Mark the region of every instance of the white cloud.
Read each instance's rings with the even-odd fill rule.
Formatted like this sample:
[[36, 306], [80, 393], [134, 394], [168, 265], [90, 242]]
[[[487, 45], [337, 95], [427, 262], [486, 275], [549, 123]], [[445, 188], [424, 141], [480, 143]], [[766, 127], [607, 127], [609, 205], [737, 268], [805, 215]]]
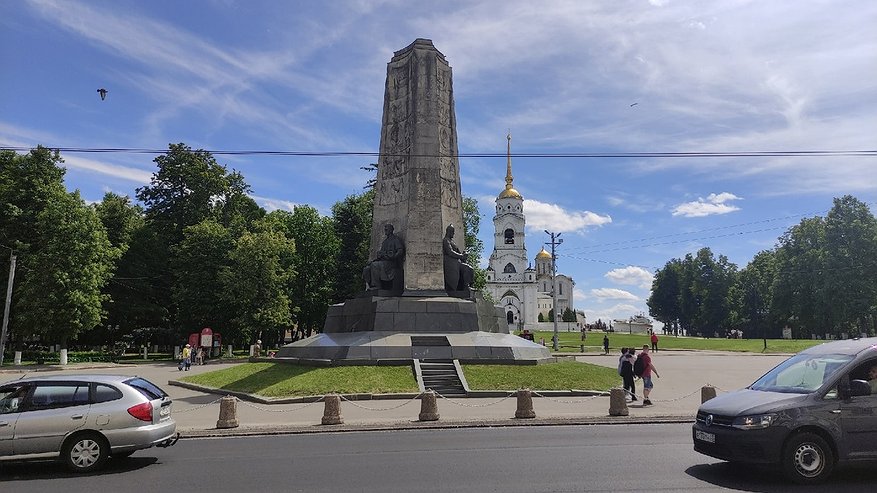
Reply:
[[742, 200], [741, 198], [727, 192], [717, 194], [711, 194], [705, 198], [698, 198], [698, 200], [677, 205], [673, 210], [672, 216], [695, 217], [702, 217], [720, 214], [725, 214], [739, 210], [740, 207], [726, 203], [733, 200]]
[[557, 205], [545, 203], [525, 198], [524, 205], [528, 229], [539, 231], [546, 229], [559, 232], [584, 232], [588, 227], [600, 226], [613, 222], [609, 215], [601, 215], [588, 211], [568, 211]]
[[295, 207], [301, 205], [290, 201], [252, 195], [251, 195], [249, 196], [267, 211], [270, 212], [276, 210], [293, 211]]
[[631, 266], [612, 270], [606, 273], [604, 277], [617, 284], [626, 285], [634, 285], [644, 289], [650, 289], [654, 276], [651, 272], [641, 267]]
[[638, 301], [639, 297], [627, 291], [614, 288], [598, 288], [591, 290], [591, 295], [597, 299], [606, 300], [623, 300]]
[[152, 173], [148, 171], [104, 162], [80, 157], [68, 154], [64, 156], [64, 162], [62, 166], [72, 169], [110, 176], [141, 184], [147, 184], [151, 181]]
[[583, 310], [586, 315], [588, 323], [594, 323], [599, 319], [607, 323], [615, 319], [626, 320], [632, 315], [642, 312], [641, 308], [628, 303], [621, 303], [603, 308], [588, 308]]

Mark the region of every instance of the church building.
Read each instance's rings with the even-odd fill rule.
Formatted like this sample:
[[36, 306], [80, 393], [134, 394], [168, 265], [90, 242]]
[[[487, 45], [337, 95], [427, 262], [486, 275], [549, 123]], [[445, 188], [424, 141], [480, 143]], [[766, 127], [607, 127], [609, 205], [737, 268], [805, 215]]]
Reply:
[[486, 291], [491, 295], [496, 304], [503, 307], [510, 329], [516, 330], [527, 329], [536, 330], [540, 313], [546, 323], [549, 319], [549, 312], [553, 307], [553, 289], [557, 288], [558, 321], [567, 308], [573, 309], [573, 289], [575, 284], [572, 278], [563, 274], [552, 275], [552, 255], [543, 247], [535, 257], [535, 267], [528, 259], [525, 241], [525, 221], [523, 197], [513, 186], [513, 180], [510, 147], [511, 136], [508, 134], [506, 186], [496, 199], [496, 214], [493, 219], [495, 234], [494, 248], [487, 269]]

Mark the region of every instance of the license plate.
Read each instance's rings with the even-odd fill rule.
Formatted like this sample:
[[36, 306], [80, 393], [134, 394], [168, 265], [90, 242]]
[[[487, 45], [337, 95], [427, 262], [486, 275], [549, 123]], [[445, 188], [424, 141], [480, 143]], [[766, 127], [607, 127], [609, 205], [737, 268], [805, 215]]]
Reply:
[[160, 419], [165, 419], [169, 417], [170, 415], [171, 409], [170, 411], [170, 406], [165, 406], [160, 409]]
[[695, 438], [699, 440], [711, 443], [715, 443], [715, 435], [711, 433], [705, 432], [699, 430], [695, 430]]

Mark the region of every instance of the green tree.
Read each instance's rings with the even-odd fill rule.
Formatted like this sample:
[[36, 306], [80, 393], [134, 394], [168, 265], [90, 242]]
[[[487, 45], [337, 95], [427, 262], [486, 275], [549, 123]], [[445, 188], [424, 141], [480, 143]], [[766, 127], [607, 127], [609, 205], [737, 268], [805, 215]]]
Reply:
[[284, 267], [295, 252], [294, 242], [286, 238], [281, 232], [269, 231], [246, 233], [236, 240], [234, 249], [230, 253], [230, 265], [221, 275], [225, 300], [233, 314], [229, 330], [223, 336], [237, 344], [251, 343], [254, 339], [279, 340], [292, 321], [292, 308], [287, 291], [292, 273]]
[[111, 247], [104, 228], [94, 209], [86, 205], [77, 192], [59, 193], [37, 214], [36, 223], [38, 236], [27, 257], [27, 268], [21, 278], [21, 288], [19, 292], [19, 323], [32, 333], [41, 334], [45, 339], [58, 342], [65, 349], [69, 340], [81, 332], [95, 327], [101, 320], [103, 296], [101, 290], [111, 276], [118, 250]]
[[716, 260], [711, 250], [705, 247], [699, 250], [693, 260], [693, 274], [692, 281], [689, 287], [694, 299], [698, 300], [698, 309], [693, 315], [693, 324], [697, 331], [709, 337], [715, 333], [723, 335], [729, 326], [730, 316], [730, 305], [728, 299], [728, 295], [736, 274], [736, 267], [728, 261], [726, 257], [722, 255]]
[[877, 237], [877, 221], [866, 204], [849, 195], [834, 199], [834, 205], [827, 215], [825, 222], [825, 271], [822, 277], [825, 285], [826, 304], [837, 331], [855, 334], [872, 332], [872, 323], [877, 307]]
[[674, 258], [667, 262], [664, 267], [656, 272], [647, 304], [650, 315], [670, 328], [677, 328], [681, 317], [681, 280], [683, 273], [682, 261]]
[[126, 255], [133, 241], [145, 224], [142, 207], [132, 203], [129, 197], [107, 192], [101, 201], [93, 206], [107, 232], [107, 236], [112, 248], [116, 249], [118, 254], [113, 270], [114, 275], [103, 289], [104, 298], [103, 307], [105, 314], [104, 323], [82, 335], [78, 338], [79, 342], [84, 342], [96, 345], [112, 344], [121, 335], [128, 333], [135, 328], [130, 322], [132, 309], [138, 297], [128, 295], [133, 280], [119, 272], [126, 267]]
[[[219, 164], [209, 152], [204, 150], [193, 150], [184, 144], [170, 144], [167, 153], [154, 159], [157, 169], [148, 185], [137, 189], [136, 198], [144, 204], [147, 227], [153, 234], [148, 236], [155, 253], [143, 258], [154, 262], [148, 266], [150, 286], [143, 291], [154, 297], [154, 302], [160, 307], [174, 307], [172, 293], [182, 290], [173, 284], [182, 278], [172, 275], [174, 248], [183, 242], [185, 229], [207, 220], [217, 221], [242, 233], [250, 220], [261, 215], [246, 194], [251, 190], [237, 171], [229, 173], [225, 166]], [[181, 334], [187, 332], [173, 310], [170, 314], [170, 321]]]
[[172, 296], [177, 315], [177, 319], [186, 333], [196, 332], [205, 327], [209, 327], [221, 333], [230, 318], [224, 298], [222, 272], [230, 266], [229, 254], [234, 249], [234, 239], [227, 228], [213, 220], [206, 220], [185, 229], [183, 241], [173, 249], [175, 253], [171, 263], [174, 279]]
[[776, 252], [772, 250], [766, 250], [758, 253], [748, 265], [740, 271], [730, 292], [733, 316], [736, 327], [742, 329], [749, 338], [762, 337], [776, 337], [770, 331], [770, 308], [772, 304], [772, 288], [776, 275]]
[[484, 249], [484, 243], [478, 236], [480, 228], [480, 221], [481, 217], [478, 207], [476, 199], [469, 197], [464, 197], [462, 207], [464, 227], [465, 248], [468, 255], [467, 263], [472, 266], [474, 273], [474, 280], [473, 285], [474, 289], [483, 291], [486, 286], [486, 269], [481, 267], [481, 259]]
[[563, 311], [561, 320], [564, 322], [575, 322], [577, 321], [575, 312], [571, 309], [568, 307]]
[[291, 299], [296, 308], [293, 312], [293, 320], [306, 334], [321, 330], [324, 322], [333, 291], [333, 278], [337, 269], [335, 264], [339, 243], [332, 219], [320, 216], [317, 210], [308, 206], [297, 206], [292, 213], [284, 211], [274, 211], [267, 216], [275, 224], [274, 228], [284, 232], [285, 236], [293, 240], [296, 248], [292, 258], [291, 272], [296, 273], [290, 277], [290, 293]]
[[333, 225], [339, 246], [335, 264], [336, 272], [333, 278], [334, 284], [332, 302], [338, 302], [351, 298], [357, 293], [364, 289], [363, 270], [368, 261], [374, 194], [374, 190], [369, 190], [361, 194], [348, 196], [343, 200], [333, 205], [332, 210]]
[[799, 224], [792, 227], [779, 239], [776, 260], [778, 273], [773, 286], [771, 314], [779, 324], [791, 326], [794, 338], [810, 338], [811, 334], [834, 333], [833, 324], [822, 277], [825, 271], [825, 220], [820, 217], [802, 219]]

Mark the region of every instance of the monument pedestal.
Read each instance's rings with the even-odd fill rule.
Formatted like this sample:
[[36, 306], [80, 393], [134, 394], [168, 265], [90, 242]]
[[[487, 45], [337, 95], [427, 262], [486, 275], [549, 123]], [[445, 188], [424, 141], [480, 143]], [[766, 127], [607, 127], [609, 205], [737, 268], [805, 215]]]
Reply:
[[551, 355], [547, 348], [509, 333], [501, 307], [492, 305], [476, 292], [471, 300], [447, 296], [410, 296], [392, 297], [365, 295], [329, 307], [323, 333], [282, 347], [275, 358], [298, 360], [303, 363], [348, 364], [352, 362], [392, 364], [391, 359], [401, 365], [413, 359], [456, 359], [465, 361], [502, 362], [536, 362], [549, 359]]

